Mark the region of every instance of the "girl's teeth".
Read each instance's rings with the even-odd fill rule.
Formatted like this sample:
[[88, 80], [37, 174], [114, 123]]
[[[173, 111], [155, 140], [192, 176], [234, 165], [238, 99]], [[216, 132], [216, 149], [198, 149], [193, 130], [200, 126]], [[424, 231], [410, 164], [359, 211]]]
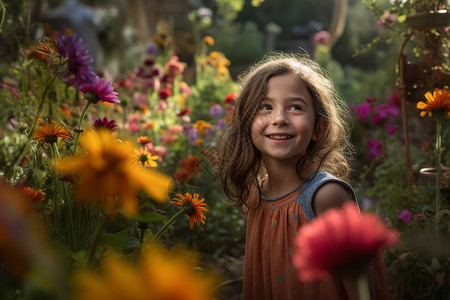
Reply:
[[279, 136], [281, 135], [273, 136], [275, 135], [269, 137], [272, 139], [276, 139], [279, 140], [291, 138], [289, 136], [285, 135], [283, 135]]

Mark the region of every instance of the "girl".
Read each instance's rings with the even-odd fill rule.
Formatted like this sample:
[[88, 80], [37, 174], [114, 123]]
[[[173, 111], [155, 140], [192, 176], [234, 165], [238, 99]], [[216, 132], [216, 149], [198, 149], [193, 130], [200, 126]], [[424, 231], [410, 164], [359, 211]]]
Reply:
[[[338, 99], [332, 83], [318, 65], [307, 57], [281, 54], [276, 56], [268, 56], [240, 77], [241, 91], [236, 100], [232, 119], [225, 130], [218, 145], [220, 174], [225, 191], [235, 205], [241, 207], [247, 214], [246, 252], [244, 270], [243, 299], [353, 299], [355, 292], [340, 277], [313, 283], [300, 282], [291, 262], [294, 238], [301, 226], [330, 208], [340, 206], [346, 201], [356, 201], [355, 192], [348, 182], [350, 171], [348, 158], [351, 152], [345, 104]], [[377, 293], [373, 299], [384, 299], [386, 295], [385, 276], [381, 260], [377, 281], [382, 284], [372, 291]]]

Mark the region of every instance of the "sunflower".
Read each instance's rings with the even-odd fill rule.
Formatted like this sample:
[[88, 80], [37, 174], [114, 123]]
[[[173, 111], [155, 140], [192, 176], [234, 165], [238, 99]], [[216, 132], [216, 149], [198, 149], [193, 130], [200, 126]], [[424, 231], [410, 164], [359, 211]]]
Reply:
[[421, 110], [420, 114], [421, 118], [428, 114], [429, 118], [433, 116], [433, 114], [438, 117], [445, 115], [448, 119], [450, 116], [450, 92], [444, 89], [436, 89], [433, 93], [429, 92], [425, 93], [425, 97], [427, 101], [426, 103], [421, 101], [417, 103], [417, 108]]
[[107, 214], [113, 214], [117, 206], [121, 206], [127, 215], [137, 214], [137, 207], [136, 194], [141, 189], [156, 201], [161, 203], [167, 201], [167, 194], [172, 185], [170, 177], [164, 174], [146, 169], [139, 165], [133, 163], [135, 149], [131, 143], [121, 142], [113, 137], [107, 130], [97, 131], [88, 131], [81, 136], [80, 146], [86, 151], [85, 155], [79, 155], [57, 161], [56, 169], [66, 176], [72, 176], [77, 178], [75, 189], [76, 198], [80, 202], [98, 204], [105, 207]]
[[64, 126], [53, 123], [52, 124], [44, 123], [41, 127], [34, 132], [33, 139], [39, 141], [43, 141], [47, 143], [56, 143], [59, 137], [63, 138], [65, 140], [71, 140], [72, 138], [70, 134], [69, 135], [69, 130], [65, 127]]
[[134, 150], [135, 155], [136, 159], [135, 158], [135, 163], [140, 164], [145, 167], [157, 167], [157, 165], [156, 160], [160, 157], [156, 156], [151, 156], [153, 155], [149, 152], [141, 148], [139, 150], [137, 149]]
[[198, 194], [194, 194], [193, 196], [189, 193], [185, 193], [185, 195], [177, 194], [175, 198], [171, 201], [172, 203], [185, 208], [190, 207], [191, 209], [185, 215], [189, 218], [190, 229], [193, 229], [194, 224], [200, 225], [200, 223], [205, 224], [205, 217], [202, 211], [210, 212], [205, 206], [204, 198], [200, 199]]

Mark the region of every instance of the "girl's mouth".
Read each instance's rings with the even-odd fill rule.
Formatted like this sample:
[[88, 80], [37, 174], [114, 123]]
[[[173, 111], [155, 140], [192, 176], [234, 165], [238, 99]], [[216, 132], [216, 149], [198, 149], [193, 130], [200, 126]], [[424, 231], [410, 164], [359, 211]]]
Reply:
[[267, 137], [271, 138], [269, 139], [280, 140], [284, 140], [293, 138], [293, 136], [289, 135], [268, 135]]

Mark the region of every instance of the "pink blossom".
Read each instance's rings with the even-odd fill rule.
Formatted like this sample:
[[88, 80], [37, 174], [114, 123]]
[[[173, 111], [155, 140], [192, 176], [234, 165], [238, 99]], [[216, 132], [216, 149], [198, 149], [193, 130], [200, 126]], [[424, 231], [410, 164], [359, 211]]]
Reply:
[[370, 159], [372, 160], [384, 153], [382, 149], [382, 144], [379, 140], [375, 139], [371, 140], [368, 140], [366, 144], [368, 148], [369, 146], [370, 152]]
[[396, 127], [392, 124], [388, 123], [386, 126], [386, 132], [390, 135], [394, 134], [396, 131]]
[[370, 114], [371, 110], [371, 105], [368, 103], [362, 103], [364, 104], [360, 104], [357, 108], [357, 113], [361, 121], [365, 122], [368, 118]]
[[407, 210], [403, 210], [398, 216], [404, 223], [409, 224], [411, 222], [412, 218], [412, 214]]

